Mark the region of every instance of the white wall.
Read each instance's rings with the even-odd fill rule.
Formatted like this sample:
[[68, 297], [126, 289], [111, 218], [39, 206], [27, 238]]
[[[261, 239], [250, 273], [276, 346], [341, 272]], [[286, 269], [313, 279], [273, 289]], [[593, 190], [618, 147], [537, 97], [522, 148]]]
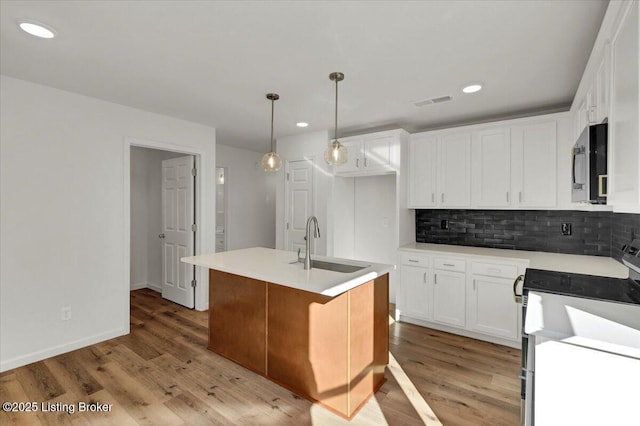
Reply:
[[264, 172], [260, 165], [263, 154], [243, 149], [218, 144], [216, 148], [216, 166], [226, 168], [225, 183], [227, 187], [227, 221], [226, 238], [227, 250], [232, 250], [250, 247], [262, 247], [275, 248], [276, 241], [274, 224], [276, 220], [276, 184], [278, 180], [278, 174]]
[[150, 288], [160, 292], [162, 288], [162, 240], [157, 237], [162, 231], [162, 160], [183, 156], [183, 154], [139, 147], [131, 147], [131, 191], [130, 196], [131, 222], [130, 229], [131, 241], [130, 245], [131, 249], [130, 280], [131, 289]]
[[313, 215], [317, 216], [321, 233], [321, 237], [316, 240], [316, 254], [326, 255], [329, 246], [328, 239], [332, 237], [327, 230], [332, 228], [333, 217], [327, 213], [331, 211], [333, 178], [331, 169], [324, 160], [324, 151], [328, 145], [329, 136], [327, 131], [321, 131], [307, 134], [281, 138], [277, 142], [277, 150], [283, 161], [283, 167], [277, 174], [276, 207], [276, 248], [284, 250], [284, 213], [285, 197], [284, 164], [286, 160], [312, 159], [314, 164], [314, 173], [313, 178], [314, 186]]
[[[200, 153], [203, 194], [200, 252], [214, 252], [214, 214], [215, 129], [7, 77], [0, 76], [0, 291], [0, 367], [2, 371], [127, 333], [129, 329], [129, 151], [125, 141], [131, 139], [157, 141], [169, 146]], [[62, 322], [60, 313], [63, 307], [71, 307], [72, 320]], [[197, 300], [201, 307], [205, 292]]]

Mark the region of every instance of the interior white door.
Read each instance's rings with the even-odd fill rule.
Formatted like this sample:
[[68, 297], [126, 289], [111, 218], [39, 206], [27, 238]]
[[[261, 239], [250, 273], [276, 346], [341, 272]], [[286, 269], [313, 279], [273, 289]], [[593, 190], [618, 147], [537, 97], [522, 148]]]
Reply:
[[194, 206], [194, 177], [192, 173], [194, 166], [194, 156], [185, 156], [162, 161], [162, 234], [164, 234], [163, 244], [162, 297], [189, 308], [194, 308], [194, 289], [191, 284], [194, 277], [193, 267], [180, 261], [182, 257], [194, 255], [194, 231], [192, 227], [195, 223]]
[[308, 217], [313, 214], [313, 162], [307, 159], [287, 162], [286, 173], [287, 212], [285, 219], [285, 246], [287, 250], [296, 251], [300, 248], [304, 254], [305, 248], [305, 244], [306, 222]]

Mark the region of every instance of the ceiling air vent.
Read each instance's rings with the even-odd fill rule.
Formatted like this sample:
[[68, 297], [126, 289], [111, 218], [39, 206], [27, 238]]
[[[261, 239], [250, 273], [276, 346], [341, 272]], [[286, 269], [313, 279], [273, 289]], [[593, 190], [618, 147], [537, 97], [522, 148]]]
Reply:
[[429, 100], [418, 101], [413, 104], [417, 107], [420, 107], [428, 105], [446, 102], [453, 100], [452, 96], [446, 95], [448, 96], [444, 96], [428, 99]]

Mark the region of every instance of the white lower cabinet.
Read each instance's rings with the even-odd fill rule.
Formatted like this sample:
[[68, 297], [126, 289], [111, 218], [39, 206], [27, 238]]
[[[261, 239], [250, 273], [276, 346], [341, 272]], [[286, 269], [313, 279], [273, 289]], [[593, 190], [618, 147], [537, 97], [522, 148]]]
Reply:
[[521, 314], [521, 305], [515, 303], [513, 296], [513, 283], [519, 274], [523, 274], [528, 265], [526, 261], [455, 254], [449, 257], [447, 252], [417, 251], [401, 251], [399, 253], [400, 272], [400, 295], [397, 306], [398, 320], [492, 342], [516, 347], [520, 346]]
[[433, 300], [434, 304], [434, 313], [433, 317], [435, 321], [450, 325], [463, 327], [465, 326], [466, 284], [465, 273], [442, 270], [435, 270], [433, 290], [434, 294]]
[[403, 293], [404, 298], [402, 302], [403, 310], [405, 314], [419, 319], [428, 320], [432, 320], [432, 311], [431, 311], [433, 295], [432, 281], [430, 269], [416, 266], [401, 265], [401, 277], [403, 285], [407, 289]]
[[509, 339], [518, 339], [518, 313], [519, 305], [514, 303], [512, 291], [513, 280], [509, 279], [476, 275], [472, 275], [471, 288], [469, 294], [469, 328], [474, 331]]

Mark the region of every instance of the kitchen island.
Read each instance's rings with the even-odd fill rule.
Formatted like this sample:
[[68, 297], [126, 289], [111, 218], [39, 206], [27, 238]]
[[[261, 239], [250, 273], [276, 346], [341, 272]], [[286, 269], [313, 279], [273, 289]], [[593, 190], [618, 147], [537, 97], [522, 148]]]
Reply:
[[346, 265], [348, 273], [316, 268], [304, 270], [295, 253], [263, 248], [251, 248], [213, 254], [183, 258], [183, 262], [209, 268], [209, 349], [261, 375], [307, 399], [317, 402], [341, 416], [351, 419], [384, 382], [384, 372], [388, 359], [388, 273], [394, 266], [313, 256], [313, 260], [327, 261]]

